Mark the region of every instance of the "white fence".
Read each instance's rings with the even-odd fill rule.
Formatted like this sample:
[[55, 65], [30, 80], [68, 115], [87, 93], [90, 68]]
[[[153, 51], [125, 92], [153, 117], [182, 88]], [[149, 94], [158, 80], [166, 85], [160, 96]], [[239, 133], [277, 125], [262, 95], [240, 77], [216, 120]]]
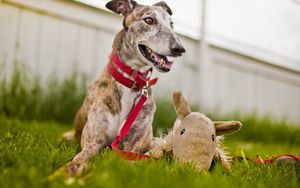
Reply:
[[[98, 75], [106, 64], [114, 35], [121, 27], [121, 21], [119, 17], [107, 12], [69, 1], [51, 0], [4, 0], [0, 6], [0, 62], [6, 64], [7, 74], [11, 71], [14, 62], [20, 62], [26, 65], [29, 71], [40, 74], [45, 78], [51, 74], [55, 74], [62, 78], [72, 73], [75, 69], [88, 74], [92, 80]], [[160, 79], [158, 86], [155, 86], [155, 92], [161, 97], [169, 97], [174, 90], [182, 90], [191, 102], [201, 104], [206, 111], [222, 115], [238, 112], [242, 114], [248, 114], [255, 113], [260, 116], [269, 114], [276, 119], [283, 119], [293, 123], [300, 124], [300, 75], [298, 71], [275, 66], [264, 61], [222, 48], [217, 45], [209, 44], [209, 61], [203, 67], [199, 59], [199, 41], [181, 35], [182, 41], [187, 50], [186, 54], [175, 64], [171, 72], [163, 75], [159, 74]]]

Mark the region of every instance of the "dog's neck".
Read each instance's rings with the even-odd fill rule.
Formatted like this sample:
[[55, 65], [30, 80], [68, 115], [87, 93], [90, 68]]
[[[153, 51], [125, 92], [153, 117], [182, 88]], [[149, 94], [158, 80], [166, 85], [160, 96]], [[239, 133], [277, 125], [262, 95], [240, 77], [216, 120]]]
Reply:
[[138, 47], [134, 46], [132, 37], [131, 37], [127, 34], [125, 29], [122, 29], [116, 36], [113, 43], [113, 51], [122, 62], [123, 63], [128, 66], [135, 70], [144, 71], [150, 68], [152, 66], [142, 61], [144, 60], [140, 59], [142, 58], [139, 53], [138, 55], [137, 48]]

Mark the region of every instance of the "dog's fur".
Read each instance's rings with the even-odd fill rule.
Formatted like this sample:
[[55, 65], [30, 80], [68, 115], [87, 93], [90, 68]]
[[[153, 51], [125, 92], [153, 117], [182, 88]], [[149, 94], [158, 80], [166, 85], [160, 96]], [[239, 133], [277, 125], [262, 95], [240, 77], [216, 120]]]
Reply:
[[[95, 80], [89, 88], [87, 95], [82, 106], [78, 112], [75, 119], [75, 136], [81, 139], [81, 145], [82, 149], [73, 159], [73, 160], [64, 166], [64, 170], [70, 175], [79, 175], [87, 165], [90, 158], [95, 155], [103, 148], [110, 145], [118, 134], [127, 115], [130, 111], [133, 105], [134, 100], [139, 94], [127, 88], [119, 83], [104, 69], [100, 77]], [[138, 44], [145, 45], [158, 54], [166, 56], [180, 56], [185, 51], [179, 40], [174, 32], [171, 17], [172, 12], [166, 3], [160, 2], [151, 6], [140, 5], [131, 0], [113, 0], [107, 3], [106, 7], [114, 12], [118, 14], [122, 14], [124, 18], [123, 23], [123, 29], [117, 34], [113, 43], [113, 51], [121, 60], [125, 64], [133, 69], [143, 71], [154, 65], [143, 56], [139, 50]], [[124, 146], [124, 150], [133, 152], [144, 153], [149, 150], [152, 138], [152, 123], [155, 106], [152, 95], [150, 95], [148, 100], [139, 114], [126, 138], [121, 142]], [[149, 24], [144, 20], [151, 17]]]

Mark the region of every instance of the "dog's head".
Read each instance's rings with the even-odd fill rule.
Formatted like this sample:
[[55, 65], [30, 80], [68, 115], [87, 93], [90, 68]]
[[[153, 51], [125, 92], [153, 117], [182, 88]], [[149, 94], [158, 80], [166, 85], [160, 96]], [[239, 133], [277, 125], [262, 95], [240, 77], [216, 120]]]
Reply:
[[122, 51], [128, 56], [124, 59], [134, 59], [133, 62], [140, 67], [150, 65], [152, 65], [161, 72], [166, 72], [170, 71], [173, 61], [167, 58], [170, 57], [176, 57], [180, 56], [186, 51], [173, 30], [173, 23], [171, 18], [172, 12], [168, 5], [164, 2], [159, 2], [151, 6], [147, 6], [141, 5], [132, 0], [112, 0], [106, 4], [106, 7], [117, 14], [122, 14], [124, 18], [123, 23], [125, 33], [122, 37]]

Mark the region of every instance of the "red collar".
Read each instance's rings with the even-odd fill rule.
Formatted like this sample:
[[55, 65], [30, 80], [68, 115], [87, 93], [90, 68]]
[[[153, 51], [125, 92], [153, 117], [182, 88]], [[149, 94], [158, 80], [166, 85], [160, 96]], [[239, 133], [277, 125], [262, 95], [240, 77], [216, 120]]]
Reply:
[[135, 91], [140, 91], [142, 88], [154, 85], [157, 82], [158, 78], [155, 78], [151, 80], [150, 79], [152, 72], [152, 68], [151, 68], [144, 72], [137, 71], [123, 64], [116, 55], [112, 52], [110, 56], [111, 61], [108, 63], [107, 68], [108, 72], [113, 76], [113, 78], [123, 85]]

